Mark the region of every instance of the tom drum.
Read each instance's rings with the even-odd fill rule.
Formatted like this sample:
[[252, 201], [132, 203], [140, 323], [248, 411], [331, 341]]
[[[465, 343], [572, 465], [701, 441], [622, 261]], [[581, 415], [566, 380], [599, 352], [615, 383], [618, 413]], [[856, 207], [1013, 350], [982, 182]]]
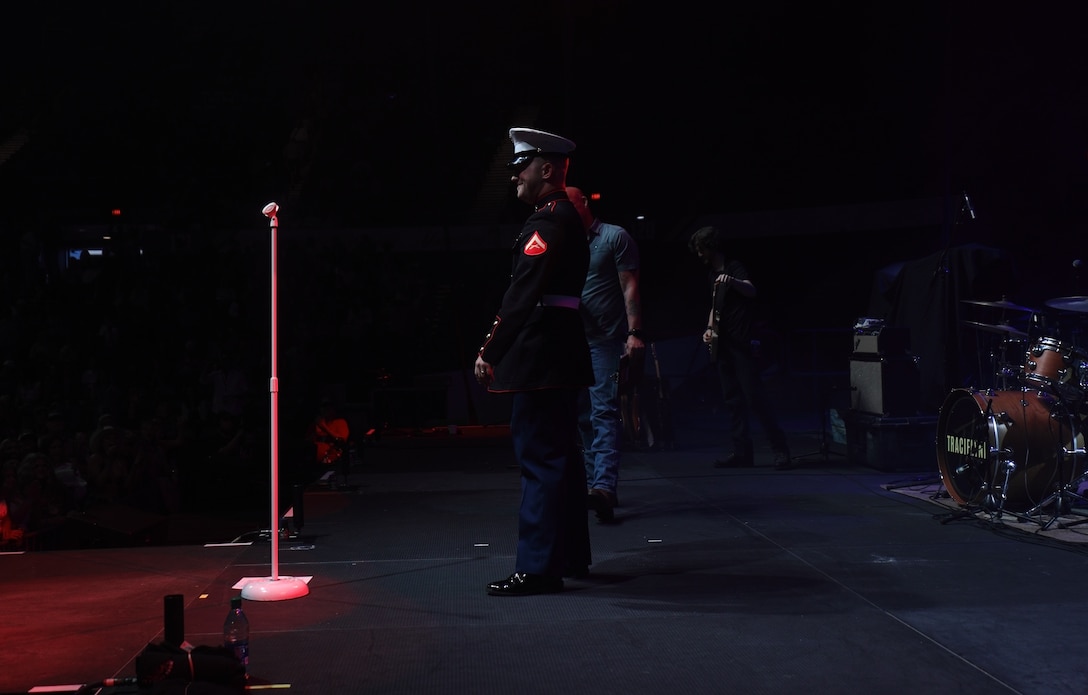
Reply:
[[1049, 337], [1040, 337], [1031, 343], [1026, 352], [1020, 375], [1020, 383], [1027, 388], [1035, 388], [1067, 400], [1078, 401], [1084, 399], [1088, 367], [1086, 361], [1087, 357], [1079, 350], [1055, 338]]

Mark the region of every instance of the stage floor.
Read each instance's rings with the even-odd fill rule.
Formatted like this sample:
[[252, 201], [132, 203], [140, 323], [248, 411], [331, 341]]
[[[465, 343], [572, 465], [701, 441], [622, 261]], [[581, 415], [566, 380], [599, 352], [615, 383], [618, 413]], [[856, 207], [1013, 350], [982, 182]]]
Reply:
[[[308, 595], [288, 600], [244, 602], [252, 628], [250, 668], [255, 685], [306, 694], [449, 693], [782, 693], [1084, 693], [1086, 679], [1079, 655], [1086, 613], [1078, 581], [1088, 573], [1085, 544], [1006, 528], [950, 510], [923, 494], [901, 494], [900, 489], [923, 489], [937, 477], [936, 463], [919, 462], [916, 472], [888, 472], [850, 464], [837, 444], [819, 456], [817, 431], [794, 429], [793, 453], [805, 456], [796, 470], [776, 471], [766, 451], [753, 470], [720, 470], [710, 464], [722, 451], [718, 435], [705, 420], [683, 417], [673, 449], [625, 452], [617, 524], [591, 524], [594, 560], [589, 578], [569, 581], [561, 594], [518, 598], [488, 597], [483, 587], [513, 570], [519, 483], [506, 437], [407, 437], [374, 444], [346, 490], [308, 488], [302, 532], [278, 544], [279, 576], [310, 577]], [[248, 543], [30, 552], [0, 557], [4, 620], [0, 624], [0, 692], [25, 693], [37, 686], [82, 684], [135, 675], [134, 659], [148, 643], [163, 640], [163, 596], [183, 594], [185, 638], [194, 645], [216, 645], [235, 585], [245, 577], [270, 577], [272, 545], [267, 539]]]

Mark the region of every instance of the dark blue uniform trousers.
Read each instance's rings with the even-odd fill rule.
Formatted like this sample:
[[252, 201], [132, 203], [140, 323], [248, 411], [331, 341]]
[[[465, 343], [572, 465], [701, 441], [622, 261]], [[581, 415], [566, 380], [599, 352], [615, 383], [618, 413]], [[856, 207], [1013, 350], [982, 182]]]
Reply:
[[511, 430], [514, 452], [520, 466], [522, 495], [519, 513], [519, 533], [515, 571], [541, 575], [566, 576], [588, 567], [591, 561], [587, 508], [586, 474], [578, 436], [578, 390], [557, 388], [513, 393]]

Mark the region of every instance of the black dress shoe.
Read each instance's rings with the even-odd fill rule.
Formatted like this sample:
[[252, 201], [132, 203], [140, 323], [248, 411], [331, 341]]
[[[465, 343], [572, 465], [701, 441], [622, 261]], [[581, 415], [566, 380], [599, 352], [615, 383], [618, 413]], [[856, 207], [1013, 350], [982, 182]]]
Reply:
[[487, 588], [488, 594], [498, 596], [520, 596], [560, 592], [563, 588], [563, 582], [562, 578], [550, 576], [515, 572], [507, 578], [490, 583]]
[[580, 566], [566, 569], [563, 573], [563, 578], [583, 579], [589, 576], [590, 571], [588, 566]]
[[724, 459], [717, 460], [713, 463], [715, 468], [745, 468], [754, 466], [754, 461], [752, 456], [746, 456], [735, 453], [733, 453]]

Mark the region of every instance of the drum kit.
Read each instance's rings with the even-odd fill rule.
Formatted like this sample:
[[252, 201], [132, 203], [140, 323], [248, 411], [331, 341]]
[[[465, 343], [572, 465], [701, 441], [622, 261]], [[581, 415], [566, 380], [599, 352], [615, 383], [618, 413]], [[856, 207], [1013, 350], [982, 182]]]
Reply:
[[[984, 511], [998, 517], [1006, 513], [1021, 519], [1040, 523], [1045, 529], [1070, 512], [1074, 502], [1088, 503], [1079, 488], [1088, 481], [1088, 460], [1085, 456], [1085, 425], [1088, 418], [1088, 346], [1079, 345], [1082, 325], [1088, 321], [1088, 297], [1059, 297], [1045, 302], [1050, 311], [1040, 312], [1004, 299], [990, 302], [966, 300], [962, 303], [1001, 312], [996, 323], [964, 321], [964, 325], [992, 339], [987, 352], [995, 384], [981, 388], [956, 388], [949, 393], [941, 407], [937, 425], [937, 458], [943, 484], [950, 496], [965, 508]], [[1009, 314], [1028, 319], [1022, 328]], [[1082, 515], [1088, 516], [1088, 505]]]

